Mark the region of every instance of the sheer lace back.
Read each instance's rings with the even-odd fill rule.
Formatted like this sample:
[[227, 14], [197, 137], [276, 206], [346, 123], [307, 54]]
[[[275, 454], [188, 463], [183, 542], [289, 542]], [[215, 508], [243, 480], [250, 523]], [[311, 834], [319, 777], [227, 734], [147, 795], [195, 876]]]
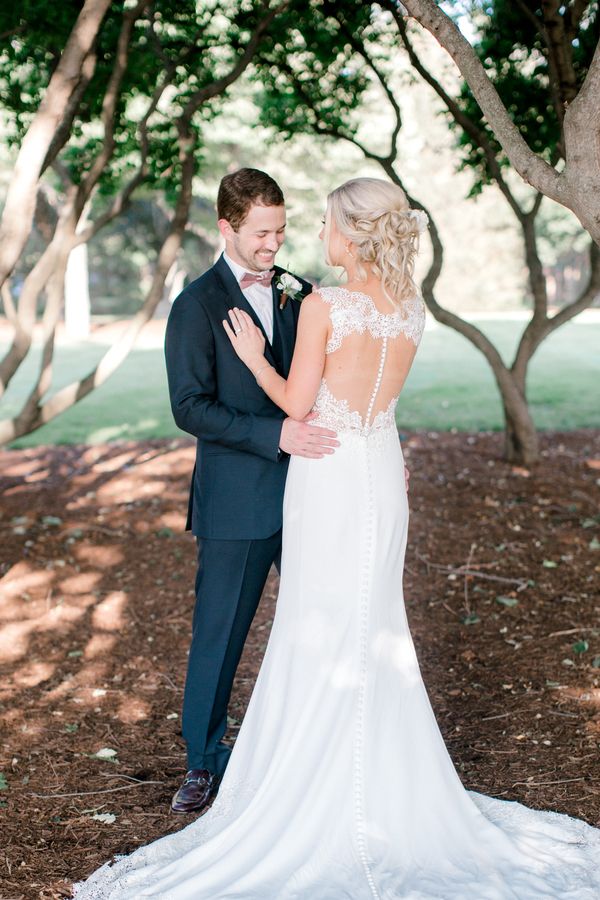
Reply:
[[318, 293], [329, 306], [332, 329], [326, 349], [327, 358], [322, 380], [313, 410], [317, 414], [319, 423], [339, 432], [351, 431], [367, 436], [382, 429], [395, 428], [395, 409], [402, 387], [410, 369], [424, 327], [425, 317], [423, 301], [418, 295], [405, 301], [401, 310], [390, 313], [381, 313], [370, 295], [341, 287], [319, 288]]

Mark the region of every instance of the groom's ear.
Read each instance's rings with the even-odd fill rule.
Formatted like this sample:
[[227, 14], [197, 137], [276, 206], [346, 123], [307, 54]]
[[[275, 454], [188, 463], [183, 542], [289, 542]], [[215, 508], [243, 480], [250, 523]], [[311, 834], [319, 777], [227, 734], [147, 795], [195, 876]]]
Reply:
[[227, 219], [219, 219], [217, 223], [219, 230], [221, 234], [225, 240], [230, 240], [235, 233], [235, 231]]

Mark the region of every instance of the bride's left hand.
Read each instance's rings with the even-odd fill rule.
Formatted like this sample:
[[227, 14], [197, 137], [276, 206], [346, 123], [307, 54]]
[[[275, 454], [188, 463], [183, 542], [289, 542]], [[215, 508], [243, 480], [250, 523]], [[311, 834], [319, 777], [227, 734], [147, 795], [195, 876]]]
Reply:
[[223, 326], [237, 355], [249, 368], [254, 369], [259, 362], [264, 358], [265, 339], [264, 335], [246, 312], [237, 308], [229, 309], [230, 324], [223, 319]]

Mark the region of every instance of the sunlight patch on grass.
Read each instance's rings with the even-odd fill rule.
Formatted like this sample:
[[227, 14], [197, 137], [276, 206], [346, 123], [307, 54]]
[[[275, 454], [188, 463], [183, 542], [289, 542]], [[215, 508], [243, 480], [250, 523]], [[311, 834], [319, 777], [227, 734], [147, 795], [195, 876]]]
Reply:
[[[498, 430], [503, 427], [502, 406], [491, 369], [481, 353], [466, 338], [428, 318], [428, 324], [412, 370], [405, 385], [397, 410], [397, 420], [401, 429], [458, 430]], [[64, 414], [37, 431], [14, 442], [12, 446], [23, 447], [57, 443], [101, 443], [109, 441], [181, 437], [185, 434], [174, 425], [169, 400], [162, 347], [142, 345], [132, 351], [121, 367], [98, 389]], [[531, 361], [527, 390], [535, 425], [541, 429], [600, 428], [600, 408], [595, 387], [600, 381], [600, 322], [582, 316], [577, 321], [567, 324], [545, 340]], [[52, 386], [53, 392], [70, 381], [84, 376], [104, 350], [96, 344], [88, 343], [59, 347]], [[525, 320], [505, 318], [473, 318], [474, 323], [490, 338], [506, 361], [512, 359]], [[0, 416], [15, 415], [26, 395], [40, 359], [38, 348], [13, 379], [1, 405]]]
[[146, 437], [155, 436], [158, 426], [158, 419], [155, 417], [142, 419], [131, 423], [123, 423], [119, 425], [105, 426], [92, 431], [86, 437], [86, 443], [97, 444], [113, 441], [120, 440], [140, 439], [140, 435]]

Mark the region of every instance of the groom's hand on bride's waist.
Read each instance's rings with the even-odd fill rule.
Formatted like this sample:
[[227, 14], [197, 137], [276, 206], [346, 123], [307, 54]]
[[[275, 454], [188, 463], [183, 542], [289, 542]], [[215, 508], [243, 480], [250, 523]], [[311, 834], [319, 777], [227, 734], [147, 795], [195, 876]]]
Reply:
[[311, 424], [315, 417], [314, 413], [306, 417], [302, 422], [289, 418], [284, 420], [282, 428], [279, 446], [282, 451], [291, 455], [297, 455], [310, 458], [321, 458], [334, 452], [335, 448], [340, 445], [336, 438], [336, 432], [320, 426]]

